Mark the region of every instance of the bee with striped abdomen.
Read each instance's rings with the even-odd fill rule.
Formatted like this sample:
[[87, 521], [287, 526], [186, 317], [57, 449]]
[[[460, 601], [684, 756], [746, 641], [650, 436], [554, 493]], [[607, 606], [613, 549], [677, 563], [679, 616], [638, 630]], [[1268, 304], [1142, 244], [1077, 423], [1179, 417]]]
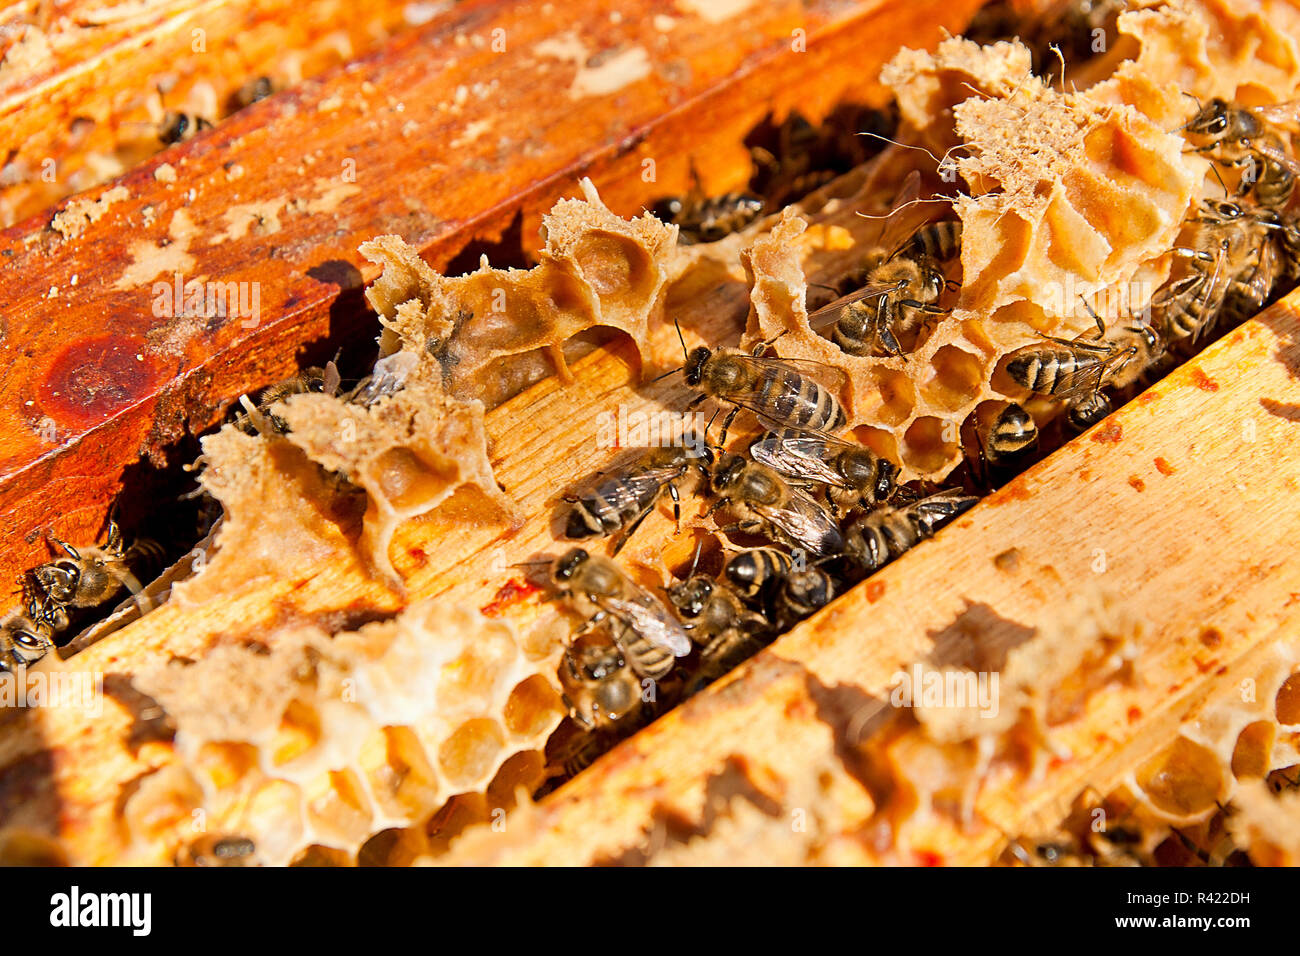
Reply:
[[1195, 216], [1190, 218], [1174, 254], [1186, 264], [1185, 273], [1170, 281], [1152, 303], [1161, 335], [1171, 345], [1196, 341], [1221, 319], [1234, 321], [1258, 311], [1275, 287], [1280, 271], [1286, 268], [1273, 243], [1275, 237], [1285, 250], [1288, 236], [1279, 216], [1267, 210], [1249, 209], [1233, 202], [1203, 199]]
[[1263, 107], [1244, 107], [1216, 97], [1202, 107], [1198, 102], [1198, 111], [1183, 128], [1184, 134], [1193, 142], [1195, 151], [1205, 154], [1221, 165], [1244, 172], [1237, 195], [1253, 192], [1254, 198], [1261, 206], [1279, 210], [1286, 206], [1294, 191], [1300, 165], [1291, 154], [1287, 141], [1300, 125], [1300, 100]]
[[852, 355], [903, 355], [916, 345], [907, 346], [905, 337], [918, 330], [926, 317], [949, 313], [937, 304], [948, 283], [942, 263], [959, 256], [962, 224], [956, 220], [927, 223], [932, 215], [918, 199], [920, 175], [914, 171], [908, 178], [886, 221], [880, 242], [866, 253], [864, 264], [853, 284], [859, 288], [816, 311], [808, 319], [814, 330], [834, 325], [832, 340], [845, 352]]
[[1035, 420], [1018, 402], [1006, 402], [988, 421], [987, 425], [980, 430], [980, 437], [984, 455], [992, 465], [1000, 465], [1015, 460], [1035, 448], [1038, 441], [1038, 430]]
[[1098, 322], [1099, 334], [1091, 339], [1084, 335], [1069, 339], [1046, 336], [1045, 343], [1024, 346], [1011, 353], [1005, 367], [1008, 376], [1020, 386], [1036, 393], [1053, 397], [1070, 405], [1090, 400], [1104, 385], [1123, 387], [1133, 383], [1159, 355], [1163, 347], [1162, 339], [1152, 326], [1141, 322], [1108, 332], [1103, 322], [1084, 302]]
[[789, 544], [816, 558], [839, 554], [844, 543], [838, 527], [827, 511], [813, 499], [793, 486], [774, 469], [733, 454], [725, 454], [718, 459], [711, 486], [718, 497], [710, 511], [729, 503], [741, 513], [741, 519], [736, 525], [723, 529], [760, 534]]
[[753, 461], [771, 468], [787, 478], [802, 482], [812, 481], [825, 486], [833, 509], [846, 509], [854, 505], [870, 506], [889, 499], [895, 492], [899, 466], [867, 448], [821, 434], [782, 429], [761, 438], [750, 446], [749, 453]]
[[688, 408], [708, 398], [735, 406], [723, 423], [720, 443], [725, 447], [729, 426], [741, 408], [747, 409], [770, 428], [793, 428], [806, 431], [833, 432], [843, 428], [847, 419], [843, 409], [830, 387], [818, 381], [819, 377], [835, 377], [841, 386], [847, 377], [841, 370], [813, 361], [760, 357], [768, 343], [760, 343], [752, 353], [729, 349], [713, 350], [699, 346], [687, 355], [683, 373], [687, 385], [701, 392]]
[[656, 449], [648, 452], [629, 467], [605, 479], [591, 491], [576, 500], [567, 520], [565, 533], [568, 538], [577, 539], [608, 535], [621, 530], [623, 534], [613, 553], [619, 552], [666, 490], [672, 497], [675, 518], [680, 524], [680, 497], [676, 482], [693, 467], [700, 469], [706, 479], [713, 460], [712, 452], [705, 446], [697, 450], [684, 447]]
[[873, 573], [920, 542], [932, 536], [939, 526], [966, 511], [978, 501], [978, 497], [964, 494], [960, 489], [947, 489], [906, 505], [886, 506], [854, 516], [846, 525], [843, 552], [848, 559], [868, 574]]
[[761, 215], [765, 204], [761, 198], [748, 193], [732, 192], [715, 197], [686, 196], [669, 198], [656, 203], [653, 209], [654, 214], [663, 221], [679, 227], [679, 240], [683, 245], [717, 241], [744, 228]]
[[723, 568], [723, 576], [731, 587], [747, 600], [756, 600], [776, 585], [794, 566], [794, 561], [790, 555], [776, 548], [760, 547], [743, 550], [731, 557]]
[[670, 601], [678, 611], [695, 644], [700, 645], [699, 660], [686, 688], [687, 695], [694, 693], [761, 649], [772, 637], [772, 626], [766, 618], [748, 609], [730, 588], [703, 575], [695, 575], [667, 589]]
[[785, 631], [829, 604], [835, 594], [834, 580], [823, 569], [810, 567], [803, 570], [791, 570], [781, 577], [774, 592], [772, 613], [780, 630]]
[[582, 548], [574, 548], [555, 561], [552, 573], [554, 587], [576, 612], [588, 617], [588, 628], [609, 619], [611, 636], [634, 670], [641, 676], [657, 679], [670, 672], [675, 658], [687, 655], [691, 648], [690, 640], [681, 625], [654, 595], [631, 580], [610, 560], [590, 555]]

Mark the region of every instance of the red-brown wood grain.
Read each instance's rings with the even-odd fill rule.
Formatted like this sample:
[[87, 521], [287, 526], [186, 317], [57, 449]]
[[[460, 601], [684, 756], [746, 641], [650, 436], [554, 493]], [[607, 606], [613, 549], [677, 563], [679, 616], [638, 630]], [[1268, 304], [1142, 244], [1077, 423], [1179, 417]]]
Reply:
[[[235, 397], [291, 373], [303, 358], [327, 359], [338, 343], [363, 341], [377, 330], [359, 292], [375, 271], [355, 251], [361, 242], [383, 232], [401, 234], [438, 267], [449, 262], [473, 240], [499, 236], [520, 216], [520, 236], [531, 247], [541, 215], [583, 175], [592, 176], [611, 208], [625, 215], [686, 185], [688, 160], [695, 156], [709, 191], [736, 187], [750, 175], [742, 137], [768, 114], [797, 107], [814, 120], [839, 102], [884, 99], [860, 51], [934, 44], [944, 28], [957, 32], [978, 3], [956, 0], [939, 19], [930, 10], [868, 0], [861, 3], [644, 3], [584, 6], [580, 21], [553, 3], [464, 3], [363, 59], [241, 111], [205, 135], [167, 151], [118, 180], [61, 205], [118, 196], [81, 234], [64, 239], [45, 213], [0, 234], [0, 516], [8, 535], [0, 573], [7, 580], [46, 557], [45, 530], [73, 542], [93, 540], [115, 495], [144, 462], [175, 465], [177, 442], [216, 423]], [[259, 319], [155, 316], [154, 282], [172, 282], [178, 269], [185, 280], [257, 284]], [[653, 159], [655, 182], [643, 175]]]

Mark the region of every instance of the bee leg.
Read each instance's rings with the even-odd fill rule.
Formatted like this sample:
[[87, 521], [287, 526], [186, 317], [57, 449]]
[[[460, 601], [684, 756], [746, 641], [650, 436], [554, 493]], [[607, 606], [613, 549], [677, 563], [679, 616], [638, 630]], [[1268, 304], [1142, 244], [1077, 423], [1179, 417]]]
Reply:
[[728, 431], [730, 426], [740, 411], [740, 406], [736, 405], [724, 420], [722, 427], [720, 438], [720, 448], [725, 450]]
[[48, 537], [50, 541], [57, 545], [70, 557], [74, 560], [81, 560], [81, 556], [75, 548], [51, 534]]
[[677, 488], [673, 482], [669, 482], [667, 486], [670, 495], [673, 501], [673, 510], [677, 533], [680, 533], [680, 497]]
[[623, 548], [639, 526], [654, 509], [653, 503], [641, 512], [627, 528], [620, 538], [618, 543], [613, 550], [612, 556], [616, 556]]
[[764, 352], [778, 341], [782, 337], [786, 334], [788, 330], [783, 330], [771, 339], [758, 343], [754, 348], [751, 353], [754, 357], [758, 357], [762, 356]]

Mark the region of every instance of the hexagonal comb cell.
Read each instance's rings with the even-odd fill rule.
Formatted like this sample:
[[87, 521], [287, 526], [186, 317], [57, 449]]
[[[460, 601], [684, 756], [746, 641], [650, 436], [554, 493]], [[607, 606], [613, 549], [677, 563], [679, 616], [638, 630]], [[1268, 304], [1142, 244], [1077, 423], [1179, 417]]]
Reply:
[[930, 407], [953, 412], [966, 407], [981, 393], [985, 379], [985, 370], [977, 357], [954, 345], [945, 345], [936, 351], [929, 361], [933, 371], [921, 388], [921, 396]]
[[1232, 774], [1239, 779], [1251, 777], [1264, 778], [1272, 769], [1272, 753], [1274, 740], [1276, 736], [1276, 726], [1270, 721], [1255, 721], [1243, 728], [1235, 743], [1231, 760]]
[[893, 426], [901, 425], [912, 415], [916, 402], [916, 394], [911, 375], [905, 371], [879, 366], [871, 370], [871, 378], [875, 387], [875, 394], [863, 400], [860, 415], [869, 420], [877, 420], [884, 425]]
[[1174, 817], [1190, 817], [1209, 812], [1226, 796], [1225, 768], [1218, 755], [1211, 750], [1183, 736], [1178, 736], [1175, 741], [1151, 758], [1136, 770], [1136, 782], [1155, 808]]
[[363, 749], [359, 761], [370, 790], [381, 812], [398, 819], [419, 820], [432, 812], [439, 804], [442, 789], [437, 774], [415, 732], [409, 727], [387, 726], [376, 731]]
[[913, 422], [904, 435], [901, 450], [903, 464], [920, 474], [929, 474], [940, 472], [960, 455], [959, 427], [951, 422], [933, 417], [922, 417]]
[[1300, 671], [1288, 677], [1281, 686], [1276, 696], [1275, 703], [1275, 711], [1278, 723], [1288, 729], [1300, 726]]
[[505, 705], [503, 716], [507, 728], [513, 736], [531, 739], [546, 731], [560, 718], [564, 716], [565, 709], [559, 695], [549, 680], [541, 675], [533, 675], [520, 683], [513, 689]]
[[463, 788], [483, 785], [493, 770], [505, 746], [505, 732], [495, 719], [477, 718], [466, 722], [459, 727], [442, 743], [438, 753], [438, 763], [443, 774], [452, 786]]

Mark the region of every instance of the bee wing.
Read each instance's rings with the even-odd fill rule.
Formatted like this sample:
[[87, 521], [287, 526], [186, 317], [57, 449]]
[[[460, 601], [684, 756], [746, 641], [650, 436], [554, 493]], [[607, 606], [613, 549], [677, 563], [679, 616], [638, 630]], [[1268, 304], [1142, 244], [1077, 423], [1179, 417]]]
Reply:
[[636, 631], [655, 645], [669, 650], [677, 657], [687, 656], [691, 649], [691, 642], [681, 624], [648, 592], [644, 592], [643, 601], [631, 600], [615, 597], [603, 597], [597, 602], [600, 607]]
[[834, 393], [838, 399], [838, 393], [847, 383], [849, 375], [842, 369], [819, 361], [780, 357], [770, 358], [742, 355], [736, 357], [742, 361], [764, 368], [793, 371], [816, 382]]
[[1072, 384], [1055, 395], [1058, 400], [1068, 403], [1080, 398], [1096, 393], [1111, 376], [1116, 373], [1136, 355], [1136, 347], [1116, 348], [1112, 353], [1101, 358], [1095, 363], [1075, 373]]
[[1266, 123], [1293, 132], [1300, 132], [1300, 100], [1292, 100], [1286, 102], [1265, 106], [1252, 108], [1252, 112], [1260, 119]]
[[845, 479], [828, 463], [827, 458], [842, 450], [836, 446], [852, 447], [846, 443], [834, 441], [822, 436], [808, 433], [783, 431], [754, 442], [749, 449], [750, 456], [754, 461], [767, 466], [789, 478], [810, 480], [837, 487], [845, 487]]
[[784, 533], [794, 544], [818, 558], [830, 555], [842, 549], [843, 539], [836, 524], [827, 512], [815, 500], [791, 488], [790, 496], [784, 507], [753, 506], [755, 511]]
[[934, 214], [930, 204], [919, 201], [921, 178], [920, 170], [913, 170], [907, 177], [895, 198], [891, 211], [883, 226], [879, 246], [890, 251], [892, 257], [920, 226], [932, 219]]
[[964, 494], [961, 489], [946, 489], [919, 501], [911, 506], [914, 514], [931, 530], [941, 522], [961, 514], [978, 502], [979, 497]]
[[1300, 176], [1300, 163], [1287, 152], [1276, 144], [1267, 141], [1253, 140], [1251, 144], [1253, 149], [1268, 159], [1290, 171], [1292, 175]]
[[809, 326], [815, 331], [819, 331], [838, 322], [844, 309], [856, 302], [871, 298], [879, 299], [885, 295], [898, 292], [901, 284], [895, 282], [891, 283], [877, 282], [867, 284], [853, 292], [839, 298], [817, 310], [809, 315]]
[[637, 471], [620, 478], [607, 479], [598, 485], [595, 492], [620, 509], [644, 500], [645, 495], [656, 493], [669, 482], [681, 476], [683, 472], [683, 468], [672, 466]]

